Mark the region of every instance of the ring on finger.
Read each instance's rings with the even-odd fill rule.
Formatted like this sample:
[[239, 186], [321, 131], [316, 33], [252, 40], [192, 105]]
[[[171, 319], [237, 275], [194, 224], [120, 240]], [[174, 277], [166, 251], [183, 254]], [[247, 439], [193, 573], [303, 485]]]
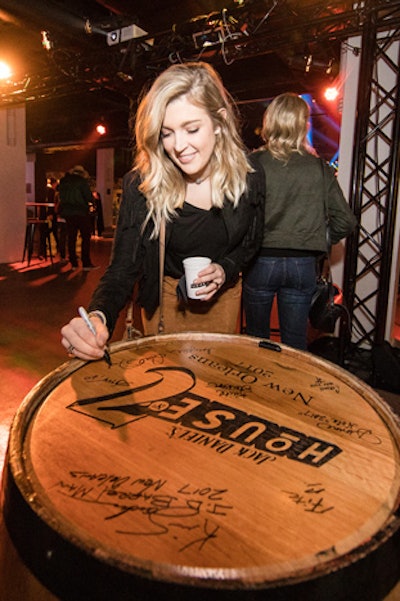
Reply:
[[73, 354], [73, 352], [75, 348], [72, 344], [70, 344], [67, 350], [68, 355], [69, 354]]

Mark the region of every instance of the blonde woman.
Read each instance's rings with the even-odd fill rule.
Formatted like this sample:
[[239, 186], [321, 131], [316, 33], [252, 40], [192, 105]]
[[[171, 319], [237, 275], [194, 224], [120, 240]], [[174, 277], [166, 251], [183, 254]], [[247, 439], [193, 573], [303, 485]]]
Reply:
[[285, 93], [274, 98], [264, 113], [262, 134], [266, 145], [255, 153], [263, 166], [268, 184], [265, 207], [265, 220], [262, 247], [256, 261], [245, 275], [243, 293], [246, 321], [246, 330], [248, 334], [264, 338], [270, 338], [270, 316], [275, 295], [277, 301], [281, 342], [302, 350], [307, 348], [307, 332], [308, 318], [312, 297], [316, 287], [317, 259], [327, 250], [324, 208], [324, 195], [327, 203], [330, 220], [331, 243], [335, 244], [350, 234], [355, 227], [356, 220], [345, 199], [332, 169], [318, 157], [307, 141], [309, 118], [309, 107], [301, 97], [293, 93]]
[[[158, 334], [160, 319], [159, 262], [160, 232], [165, 223], [165, 254], [163, 270], [162, 305], [164, 332], [199, 331], [235, 333], [240, 308], [241, 292], [240, 272], [258, 250], [262, 238], [265, 185], [262, 170], [256, 161], [248, 158], [239, 134], [236, 110], [216, 71], [204, 62], [173, 65], [159, 75], [139, 105], [135, 125], [136, 149], [134, 167], [124, 178], [123, 194], [111, 261], [94, 294], [89, 307], [97, 333], [96, 337], [91, 334], [80, 318], [73, 318], [62, 330], [62, 343], [69, 353], [88, 360], [102, 358], [107, 340], [111, 336], [120, 312], [132, 295], [134, 284], [138, 281], [138, 303], [141, 307], [144, 334]], [[183, 259], [193, 256], [211, 257], [211, 264], [199, 272], [196, 282], [199, 300], [179, 299], [176, 290], [183, 290]]]

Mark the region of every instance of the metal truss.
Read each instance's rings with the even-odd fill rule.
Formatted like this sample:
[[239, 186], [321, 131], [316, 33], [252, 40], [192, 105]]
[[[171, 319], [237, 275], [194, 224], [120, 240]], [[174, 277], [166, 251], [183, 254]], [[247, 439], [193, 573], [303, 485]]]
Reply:
[[344, 295], [347, 300], [349, 311], [349, 324], [341, 324], [342, 354], [357, 349], [370, 349], [384, 342], [390, 281], [399, 171], [400, 117], [399, 106], [400, 84], [400, 31], [399, 24], [400, 8], [398, 3], [371, 3], [376, 7], [369, 11], [362, 33], [362, 43], [352, 175], [353, 185], [350, 198], [350, 203], [359, 220], [359, 230], [348, 240], [344, 271]]

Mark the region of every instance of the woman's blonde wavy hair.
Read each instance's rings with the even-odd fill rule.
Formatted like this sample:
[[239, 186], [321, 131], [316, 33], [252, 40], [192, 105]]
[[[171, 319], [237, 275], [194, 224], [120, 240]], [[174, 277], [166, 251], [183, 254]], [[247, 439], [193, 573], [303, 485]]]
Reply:
[[310, 113], [309, 107], [306, 101], [299, 96], [293, 93], [283, 93], [273, 99], [264, 113], [261, 134], [266, 146], [274, 158], [287, 162], [294, 151], [300, 154], [312, 153], [310, 154], [316, 154], [314, 149], [307, 140], [308, 124]]
[[212, 206], [222, 208], [225, 198], [236, 206], [241, 196], [246, 190], [246, 176], [252, 169], [247, 159], [244, 145], [239, 134], [238, 117], [236, 108], [217, 73], [209, 64], [202, 62], [191, 62], [173, 65], [160, 74], [140, 103], [136, 114], [135, 129], [136, 152], [134, 166], [141, 176], [140, 190], [146, 197], [148, 209], [146, 224], [151, 218], [154, 223], [154, 237], [158, 236], [162, 215], [168, 220], [175, 214], [175, 210], [183, 205], [186, 192], [186, 184], [183, 174], [168, 156], [162, 146], [161, 131], [167, 105], [173, 100], [185, 94], [193, 104], [205, 109], [210, 116], [215, 127], [219, 131], [211, 161], [211, 176]]

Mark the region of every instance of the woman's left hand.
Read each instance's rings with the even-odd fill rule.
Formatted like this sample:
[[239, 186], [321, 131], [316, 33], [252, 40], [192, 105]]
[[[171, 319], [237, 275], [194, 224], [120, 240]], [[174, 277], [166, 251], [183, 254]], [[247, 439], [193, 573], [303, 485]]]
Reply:
[[205, 283], [206, 285], [202, 286], [196, 291], [196, 295], [199, 296], [199, 300], [206, 301], [210, 300], [221, 287], [222, 287], [226, 280], [225, 271], [218, 263], [212, 263], [199, 272], [197, 278], [192, 282], [195, 284]]

